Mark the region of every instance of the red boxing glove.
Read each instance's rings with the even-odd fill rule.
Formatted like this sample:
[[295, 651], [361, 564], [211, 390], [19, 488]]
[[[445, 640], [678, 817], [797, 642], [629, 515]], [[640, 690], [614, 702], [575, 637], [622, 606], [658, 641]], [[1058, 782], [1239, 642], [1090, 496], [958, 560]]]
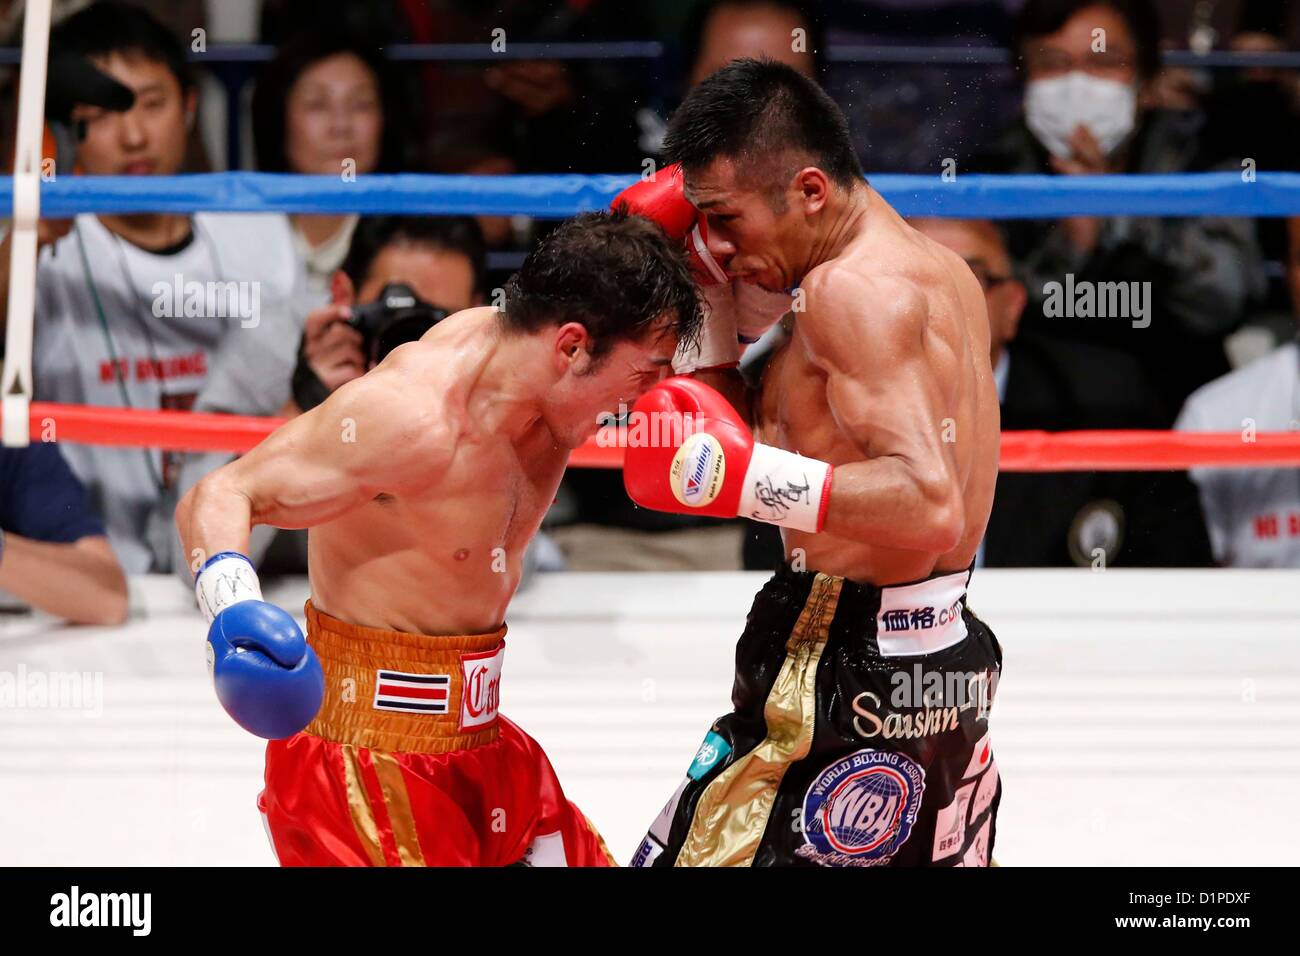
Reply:
[[656, 171], [652, 179], [643, 179], [622, 190], [611, 203], [611, 209], [626, 208], [629, 213], [646, 217], [657, 223], [670, 238], [682, 240], [686, 247], [690, 264], [701, 285], [728, 284], [729, 280], [724, 269], [707, 250], [707, 228], [703, 218], [684, 196], [684, 178], [680, 164], [673, 164]]
[[749, 429], [719, 392], [693, 378], [672, 377], [650, 389], [634, 406], [629, 421], [624, 467], [625, 489], [636, 504], [661, 511], [727, 517], [742, 516], [807, 532], [819, 532], [824, 524], [833, 471], [830, 464], [755, 442]]
[[611, 209], [626, 208], [629, 213], [645, 216], [660, 225], [669, 237], [683, 241], [691, 268], [707, 305], [706, 318], [697, 347], [693, 349], [680, 348], [672, 367], [679, 373], [734, 367], [739, 363], [741, 349], [732, 284], [725, 271], [708, 250], [706, 221], [684, 197], [684, 178], [679, 164], [673, 164], [655, 172], [653, 179], [638, 181], [620, 192], [611, 203]]
[[732, 281], [708, 249], [707, 220], [684, 198], [684, 179], [679, 163], [657, 171], [653, 180], [642, 180], [624, 189], [611, 203], [613, 210], [624, 206], [630, 213], [644, 216], [659, 224], [671, 238], [682, 240], [687, 248], [688, 260], [707, 305], [706, 320], [696, 348], [680, 350], [673, 363], [674, 371], [684, 374], [710, 369], [731, 368], [738, 364], [744, 347], [755, 342], [792, 307], [792, 297], [786, 293], [771, 293], [753, 285]]
[[648, 217], [659, 225], [671, 239], [684, 239], [697, 223], [698, 211], [684, 198], [684, 178], [680, 164], [673, 164], [656, 171], [651, 179], [642, 179], [621, 191], [611, 203], [611, 209], [626, 208], [629, 213]]

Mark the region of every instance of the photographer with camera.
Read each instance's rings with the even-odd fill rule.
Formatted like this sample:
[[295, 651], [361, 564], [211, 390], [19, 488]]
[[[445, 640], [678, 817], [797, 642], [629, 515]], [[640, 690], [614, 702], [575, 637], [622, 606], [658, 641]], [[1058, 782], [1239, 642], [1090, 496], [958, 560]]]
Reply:
[[417, 339], [443, 316], [482, 302], [486, 249], [474, 220], [394, 217], [371, 217], [360, 221], [345, 259], [331, 281], [331, 303], [311, 312], [306, 319], [292, 388], [294, 405], [288, 412], [306, 411], [323, 401], [332, 391], [376, 365], [396, 345]]
[[[302, 322], [296, 368], [278, 346], [287, 331], [261, 330], [264, 335], [233, 336], [214, 364], [207, 385], [194, 404], [195, 411], [243, 415], [293, 417], [321, 403], [331, 392], [374, 367], [396, 345], [416, 340], [444, 316], [483, 303], [486, 251], [477, 223], [468, 218], [377, 216], [360, 219], [341, 267], [330, 279], [331, 303], [311, 311]], [[282, 531], [264, 526], [254, 529], [250, 556], [264, 573], [302, 573], [306, 568], [305, 531]], [[188, 454], [180, 476], [179, 495], [235, 456], [222, 452]], [[193, 555], [178, 555], [172, 567], [191, 586]]]

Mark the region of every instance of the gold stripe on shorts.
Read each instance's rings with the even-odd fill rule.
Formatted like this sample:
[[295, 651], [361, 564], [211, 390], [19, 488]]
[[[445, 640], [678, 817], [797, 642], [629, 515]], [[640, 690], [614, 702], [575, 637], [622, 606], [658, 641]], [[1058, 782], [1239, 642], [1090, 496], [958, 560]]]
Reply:
[[610, 867], [619, 867], [617, 859], [613, 856], [600, 833], [584, 814], [583, 821], [590, 832], [596, 839], [600, 849]]
[[382, 867], [387, 865], [380, 841], [377, 825], [367, 797], [356, 747], [344, 744], [339, 747], [343, 759], [349, 810], [356, 833], [373, 866]]
[[401, 767], [391, 754], [372, 750], [370, 754], [373, 766], [380, 785], [397, 849], [403, 866], [426, 866], [418, 838], [418, 833]]
[[763, 707], [768, 736], [758, 745], [723, 771], [700, 795], [683, 845], [675, 862], [675, 866], [750, 866], [757, 851], [786, 768], [810, 752], [815, 722], [816, 672], [836, 609], [843, 578], [818, 573], [786, 646], [786, 657]]

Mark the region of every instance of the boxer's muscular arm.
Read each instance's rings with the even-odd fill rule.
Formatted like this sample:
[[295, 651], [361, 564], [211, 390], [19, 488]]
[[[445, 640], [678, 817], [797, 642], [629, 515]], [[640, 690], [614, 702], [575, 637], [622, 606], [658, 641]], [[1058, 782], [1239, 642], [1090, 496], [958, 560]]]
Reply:
[[887, 278], [866, 279], [838, 268], [818, 277], [807, 291], [808, 311], [799, 317], [799, 330], [811, 359], [827, 376], [827, 402], [837, 426], [862, 452], [862, 461], [836, 464], [824, 532], [883, 547], [943, 553], [958, 545], [964, 526], [964, 503], [952, 445], [943, 441], [948, 404], [943, 377], [934, 367], [934, 356], [927, 354], [927, 302], [920, 290], [906, 280]]
[[206, 476], [187, 493], [176, 508], [176, 521], [185, 552], [195, 568], [209, 556], [224, 551], [247, 552], [250, 528], [261, 523], [289, 529], [322, 524], [372, 499], [380, 491], [399, 492], [416, 483], [426, 487], [448, 466], [453, 449], [453, 428], [443, 411], [412, 399], [428, 390], [406, 376], [400, 364], [378, 369], [339, 388], [323, 404], [283, 425], [247, 454]]

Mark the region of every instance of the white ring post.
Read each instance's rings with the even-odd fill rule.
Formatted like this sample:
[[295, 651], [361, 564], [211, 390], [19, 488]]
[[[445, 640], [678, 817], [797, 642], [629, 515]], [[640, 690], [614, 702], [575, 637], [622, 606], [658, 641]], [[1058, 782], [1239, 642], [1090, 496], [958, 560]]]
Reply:
[[44, 124], [44, 107], [51, 8], [51, 0], [27, 0], [20, 77], [19, 106], [13, 180], [13, 220], [4, 371], [0, 383], [3, 446], [20, 448], [29, 444], [29, 410], [32, 391], [32, 359], [37, 231], [40, 212], [41, 150]]

